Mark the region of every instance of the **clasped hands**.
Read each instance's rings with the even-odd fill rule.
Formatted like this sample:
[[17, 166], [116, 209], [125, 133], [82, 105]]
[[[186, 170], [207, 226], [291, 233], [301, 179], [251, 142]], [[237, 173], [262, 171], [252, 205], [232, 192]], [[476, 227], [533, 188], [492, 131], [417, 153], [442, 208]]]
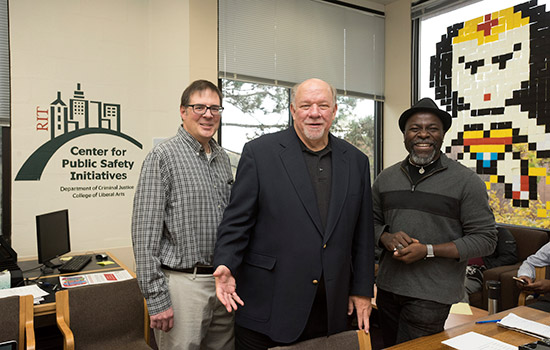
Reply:
[[393, 252], [393, 258], [408, 264], [418, 261], [424, 258], [427, 253], [426, 246], [402, 231], [399, 231], [395, 233], [384, 232], [379, 239], [387, 250]]

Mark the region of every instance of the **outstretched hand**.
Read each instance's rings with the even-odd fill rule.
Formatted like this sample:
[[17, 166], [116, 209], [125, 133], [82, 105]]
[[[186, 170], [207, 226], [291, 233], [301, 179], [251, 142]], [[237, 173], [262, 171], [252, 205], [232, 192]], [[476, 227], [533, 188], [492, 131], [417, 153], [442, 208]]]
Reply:
[[228, 312], [232, 312], [233, 310], [237, 310], [237, 304], [244, 306], [244, 303], [241, 299], [236, 292], [236, 283], [235, 279], [232, 275], [230, 269], [223, 265], [218, 266], [213, 275], [215, 278], [216, 290], [216, 294], [221, 303], [225, 306]]

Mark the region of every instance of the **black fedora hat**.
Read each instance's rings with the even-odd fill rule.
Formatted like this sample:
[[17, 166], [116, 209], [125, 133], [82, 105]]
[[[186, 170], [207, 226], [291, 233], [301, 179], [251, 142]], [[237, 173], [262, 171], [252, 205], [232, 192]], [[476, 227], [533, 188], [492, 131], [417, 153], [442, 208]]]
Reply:
[[409, 109], [402, 113], [399, 119], [399, 126], [402, 132], [404, 132], [406, 123], [411, 116], [417, 112], [424, 111], [430, 112], [436, 115], [441, 119], [445, 133], [449, 129], [452, 123], [452, 118], [450, 114], [443, 110], [439, 109], [435, 102], [429, 98], [423, 98], [414, 105]]

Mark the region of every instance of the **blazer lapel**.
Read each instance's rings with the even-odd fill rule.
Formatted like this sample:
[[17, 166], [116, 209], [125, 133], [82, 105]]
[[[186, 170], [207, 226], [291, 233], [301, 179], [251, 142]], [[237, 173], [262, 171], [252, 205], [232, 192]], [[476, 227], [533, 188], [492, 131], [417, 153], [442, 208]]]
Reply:
[[341, 147], [339, 142], [336, 138], [331, 136], [332, 148], [332, 177], [331, 194], [327, 222], [327, 227], [325, 231], [325, 241], [327, 241], [334, 230], [343, 209], [348, 190], [349, 180], [349, 161], [346, 150]]
[[284, 135], [288, 136], [282, 140], [281, 145], [283, 149], [280, 154], [281, 159], [289, 177], [302, 203], [320, 234], [323, 234], [323, 228], [317, 204], [316, 198], [309, 174], [307, 169], [297, 137], [292, 129]]

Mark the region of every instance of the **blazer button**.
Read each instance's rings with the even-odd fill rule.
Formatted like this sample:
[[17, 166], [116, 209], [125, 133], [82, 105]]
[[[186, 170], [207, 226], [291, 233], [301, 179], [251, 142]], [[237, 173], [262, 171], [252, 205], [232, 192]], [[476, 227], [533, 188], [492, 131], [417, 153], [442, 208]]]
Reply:
[[319, 283], [318, 280], [315, 279], [311, 282], [316, 285], [317, 284]]
[[327, 244], [324, 244], [323, 247], [324, 250], [327, 246]]

